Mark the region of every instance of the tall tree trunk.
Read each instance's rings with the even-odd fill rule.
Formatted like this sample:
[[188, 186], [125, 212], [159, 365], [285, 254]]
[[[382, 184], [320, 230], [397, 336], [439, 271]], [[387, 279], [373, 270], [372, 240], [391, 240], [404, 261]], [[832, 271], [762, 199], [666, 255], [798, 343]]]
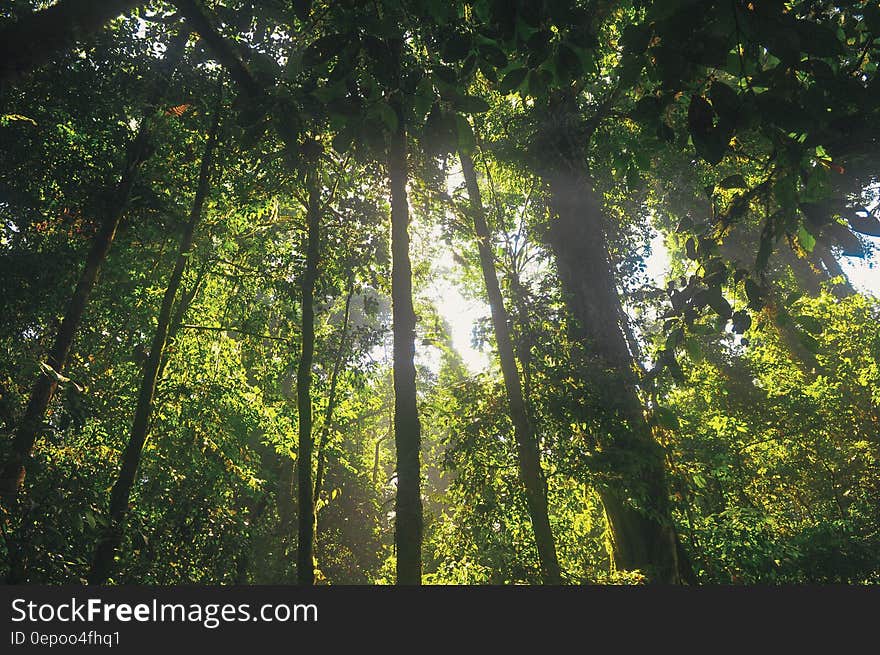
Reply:
[[326, 463], [326, 448], [332, 424], [334, 411], [336, 406], [338, 382], [347, 349], [347, 338], [351, 301], [354, 294], [354, 287], [350, 285], [345, 304], [343, 324], [340, 336], [340, 342], [337, 350], [331, 377], [327, 403], [324, 414], [321, 430], [317, 440], [316, 449], [316, 458], [317, 462], [312, 499], [314, 523], [313, 539], [315, 552], [315, 559], [317, 559], [318, 505], [324, 482]]
[[520, 479], [524, 486], [530, 518], [538, 552], [542, 577], [545, 584], [561, 584], [561, 575], [549, 518], [546, 481], [541, 464], [538, 444], [527, 413], [518, 370], [516, 364], [508, 317], [498, 281], [491, 246], [491, 240], [473, 162], [469, 154], [462, 151], [460, 157], [474, 222], [483, 277], [489, 302], [501, 367], [508, 400], [510, 414], [516, 440]]
[[314, 584], [314, 515], [312, 471], [313, 445], [311, 387], [315, 339], [314, 316], [314, 290], [318, 272], [320, 237], [320, 179], [317, 171], [318, 165], [316, 160], [310, 167], [307, 177], [308, 191], [306, 265], [301, 281], [301, 305], [302, 323], [301, 350], [297, 374], [298, 426], [297, 484], [298, 504], [297, 580], [299, 585], [310, 586]]
[[99, 30], [112, 19], [140, 5], [145, 4], [144, 0], [61, 0], [48, 8], [38, 11], [6, 25], [0, 31], [0, 89], [32, 69], [48, 61], [53, 54], [69, 49], [79, 40]]
[[602, 211], [585, 171], [563, 166], [544, 176], [550, 187], [551, 204], [555, 214], [548, 231], [548, 240], [555, 254], [558, 272], [567, 304], [574, 319], [573, 334], [588, 357], [584, 371], [591, 388], [600, 396], [602, 429], [609, 441], [604, 453], [611, 479], [598, 489], [610, 524], [615, 565], [622, 570], [640, 569], [652, 582], [676, 583], [680, 581], [677, 554], [677, 541], [671, 521], [663, 454], [646, 421], [638, 394], [635, 367], [620, 321], [619, 301], [605, 237]]
[[175, 298], [180, 285], [193, 244], [195, 231], [201, 218], [210, 183], [213, 155], [218, 138], [221, 108], [219, 100], [202, 159], [197, 187], [189, 219], [185, 226], [179, 247], [176, 262], [164, 294], [149, 354], [145, 363], [130, 437], [121, 459], [120, 471], [111, 493], [109, 512], [109, 523], [96, 548], [88, 578], [90, 584], [104, 584], [111, 575], [116, 552], [121, 542], [131, 493], [149, 430], [159, 372], [164, 356]]
[[[108, 196], [106, 213], [93, 240], [83, 269], [48, 356], [48, 363], [57, 374], [62, 374], [67, 365], [72, 344], [99, 273], [106, 259], [122, 217], [128, 204], [140, 167], [147, 157], [151, 121], [165, 81], [181, 58], [189, 35], [188, 31], [182, 30], [170, 44], [153, 89], [138, 133], [128, 149], [126, 160], [118, 186]], [[41, 373], [34, 384], [25, 413], [14, 436], [12, 450], [0, 474], [0, 494], [11, 499], [15, 498], [24, 480], [26, 472], [25, 463], [31, 455], [35, 441], [41, 429], [49, 405], [58, 385], [56, 376]]]
[[349, 287], [344, 310], [343, 324], [341, 329], [339, 346], [337, 350], [331, 377], [328, 399], [321, 430], [317, 443], [317, 465], [313, 497], [313, 502], [316, 507], [322, 491], [326, 461], [325, 447], [331, 427], [337, 400], [338, 379], [347, 353], [347, 341], [351, 302], [354, 294], [353, 282]]
[[[395, 507], [396, 578], [399, 585], [420, 585], [422, 572], [421, 549], [423, 522], [420, 486], [420, 457], [421, 437], [417, 406], [416, 371], [414, 362], [416, 317], [412, 297], [412, 270], [409, 252], [409, 216], [406, 186], [408, 174], [407, 151], [407, 135], [399, 91], [393, 95], [393, 107], [398, 119], [398, 128], [389, 138], [388, 167], [391, 198], [391, 217], [393, 349], [394, 424], [397, 477], [397, 489]], [[400, 75], [401, 40], [395, 40], [390, 44], [395, 62], [396, 74]]]

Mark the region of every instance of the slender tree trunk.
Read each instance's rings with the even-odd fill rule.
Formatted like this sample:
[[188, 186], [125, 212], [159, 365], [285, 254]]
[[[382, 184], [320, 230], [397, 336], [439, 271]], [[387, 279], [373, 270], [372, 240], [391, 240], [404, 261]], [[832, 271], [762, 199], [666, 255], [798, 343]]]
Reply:
[[[397, 468], [397, 488], [395, 510], [396, 577], [398, 585], [420, 585], [422, 572], [421, 549], [423, 522], [420, 486], [420, 456], [421, 438], [417, 404], [416, 371], [414, 362], [416, 317], [412, 297], [412, 270], [409, 252], [409, 216], [406, 186], [408, 174], [407, 153], [407, 136], [402, 107], [398, 93], [393, 101], [398, 120], [398, 128], [389, 138], [388, 168], [391, 198], [391, 220], [393, 343], [394, 427]], [[398, 76], [400, 72], [400, 53], [403, 41], [397, 40], [391, 44]]]
[[174, 344], [178, 333], [182, 327], [184, 318], [191, 305], [198, 293], [202, 285], [210, 267], [210, 260], [206, 260], [199, 270], [191, 289], [183, 294], [174, 311], [174, 315], [170, 322], [166, 346], [163, 353], [163, 358], [157, 373], [157, 380], [160, 381], [164, 378], [164, 372], [172, 353]]
[[478, 245], [480, 261], [490, 307], [500, 362], [516, 440], [520, 479], [524, 487], [531, 522], [539, 557], [542, 578], [545, 584], [561, 584], [561, 575], [549, 518], [546, 480], [541, 465], [538, 444], [526, 411], [519, 374], [516, 364], [508, 317], [504, 304], [495, 269], [490, 237], [473, 162], [469, 154], [462, 151], [460, 155], [465, 182], [467, 187]]
[[[148, 155], [149, 127], [164, 81], [181, 58], [189, 33], [184, 29], [170, 44], [138, 134], [128, 149], [126, 160], [119, 184], [108, 196], [108, 207], [90, 248], [85, 265], [69, 303], [49, 354], [48, 363], [58, 374], [62, 374], [67, 365], [72, 344], [99, 273], [106, 259], [122, 217], [128, 204], [140, 167]], [[26, 464], [42, 426], [49, 404], [58, 386], [57, 377], [41, 373], [34, 384], [25, 413], [15, 434], [11, 453], [0, 474], [0, 494], [11, 499], [15, 498], [25, 478]]]
[[38, 11], [6, 25], [0, 31], [0, 89], [36, 67], [49, 61], [52, 55], [70, 48], [78, 41], [101, 29], [110, 20], [140, 5], [145, 4], [144, 0], [61, 0], [49, 8]]
[[331, 426], [337, 399], [338, 380], [347, 351], [347, 337], [351, 303], [354, 293], [354, 287], [350, 285], [345, 304], [343, 323], [340, 336], [340, 341], [331, 375], [330, 387], [328, 395], [328, 403], [326, 408], [321, 431], [317, 443], [317, 467], [314, 487], [313, 502], [316, 507], [322, 491], [326, 461], [325, 449]]
[[652, 582], [675, 583], [680, 582], [676, 538], [671, 520], [663, 454], [646, 421], [638, 394], [635, 367], [620, 321], [619, 302], [604, 232], [602, 211], [585, 173], [563, 167], [544, 177], [549, 185], [555, 218], [549, 226], [548, 239], [556, 257], [558, 272], [568, 306], [574, 318], [573, 335], [589, 358], [584, 370], [589, 385], [600, 396], [602, 429], [610, 440], [603, 453], [611, 480], [598, 488], [611, 528], [614, 560], [617, 568], [624, 570], [640, 569]]
[[336, 405], [338, 381], [347, 348], [347, 336], [351, 302], [354, 292], [351, 286], [346, 300], [340, 341], [331, 375], [330, 387], [321, 430], [317, 440], [316, 451], [316, 458], [317, 462], [312, 499], [314, 521], [313, 526], [313, 539], [315, 556], [317, 560], [318, 518], [318, 504], [324, 483], [326, 462], [326, 448]]
[[298, 420], [299, 438], [297, 461], [298, 521], [297, 564], [297, 579], [299, 585], [310, 586], [314, 584], [314, 529], [315, 522], [312, 475], [313, 447], [311, 387], [315, 339], [314, 318], [314, 290], [318, 272], [320, 237], [320, 182], [315, 161], [308, 173], [308, 188], [306, 267], [301, 280], [302, 306], [301, 351], [297, 374]]
[[145, 442], [148, 436], [159, 370], [163, 361], [175, 297], [180, 286], [193, 244], [195, 231], [199, 223], [209, 188], [213, 156], [218, 137], [220, 116], [220, 99], [202, 159], [198, 183], [190, 215], [182, 236], [175, 265], [164, 294], [151, 347], [144, 369], [130, 437], [122, 457], [119, 475], [111, 493], [109, 512], [109, 525], [97, 545], [88, 579], [91, 584], [104, 584], [112, 573], [114, 558], [122, 539], [125, 518], [128, 508], [131, 491], [135, 480]]
[[532, 365], [531, 346], [536, 341], [528, 323], [530, 319], [526, 291], [516, 270], [512, 269], [509, 276], [509, 281], [515, 315], [512, 324], [518, 324], [521, 330], [520, 338], [516, 340], [515, 352], [523, 373], [522, 377], [523, 385], [523, 398], [531, 398], [532, 383]]

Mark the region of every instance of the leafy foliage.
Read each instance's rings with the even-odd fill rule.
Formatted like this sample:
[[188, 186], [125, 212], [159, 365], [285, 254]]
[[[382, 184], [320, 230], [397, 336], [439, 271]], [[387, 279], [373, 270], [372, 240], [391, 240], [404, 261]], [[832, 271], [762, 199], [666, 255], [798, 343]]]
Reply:
[[[880, 126], [880, 10], [873, 1], [517, 1], [247, 2], [152, 2], [101, 27], [43, 65], [0, 81], [0, 454], [10, 460], [35, 380], [47, 375], [59, 385], [42, 419], [19, 496], [3, 500], [0, 563], [9, 577], [54, 584], [87, 580], [96, 545], [111, 526], [110, 498], [126, 448], [159, 310], [194, 199], [213, 108], [220, 107], [218, 149], [194, 243], [175, 300], [149, 427], [111, 576], [112, 583], [283, 583], [296, 581], [297, 368], [304, 310], [299, 286], [306, 270], [310, 192], [316, 189], [322, 228], [314, 295], [316, 347], [309, 388], [316, 446], [316, 580], [333, 584], [394, 583], [396, 469], [388, 175], [395, 163], [408, 169], [417, 328], [415, 336], [425, 523], [424, 582], [440, 584], [536, 584], [544, 579], [512, 410], [511, 386], [496, 361], [476, 372], [457, 353], [434, 285], [445, 267], [458, 291], [482, 306], [488, 298], [474, 224], [474, 191], [460, 175], [462, 155], [473, 161], [511, 341], [563, 582], [631, 584], [654, 579], [647, 567], [622, 565], [611, 508], [615, 497], [636, 517], [678, 537], [681, 578], [691, 583], [878, 582], [880, 349], [877, 298], [855, 291], [842, 274], [839, 257], [871, 258], [880, 232], [877, 204]], [[75, 334], [70, 360], [54, 368], [46, 359], [107, 214], [123, 216]], [[671, 258], [666, 280], [646, 269], [647, 244], [657, 229]], [[3, 30], [43, 7], [43, 2], [0, 3]], [[473, 326], [476, 349], [501, 352], [489, 319]], [[162, 73], [162, 55], [180, 33], [187, 41], [175, 71]], [[596, 300], [597, 325], [584, 325], [572, 289]], [[389, 144], [402, 134], [408, 150], [403, 162], [389, 161]], [[118, 184], [136, 168], [130, 199], [119, 207]], [[566, 210], [578, 219], [562, 240], [558, 231]], [[130, 161], [138, 133], [148, 135], [137, 163]]]

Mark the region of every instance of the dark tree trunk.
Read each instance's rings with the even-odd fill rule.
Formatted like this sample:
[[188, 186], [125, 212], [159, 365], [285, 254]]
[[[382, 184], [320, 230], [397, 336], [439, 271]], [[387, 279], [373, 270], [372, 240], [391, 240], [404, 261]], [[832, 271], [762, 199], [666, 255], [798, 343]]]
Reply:
[[122, 456], [119, 475], [111, 493], [109, 512], [109, 525], [97, 545], [88, 579], [91, 584], [104, 584], [112, 573], [114, 558], [123, 536], [125, 518], [128, 508], [131, 491], [135, 480], [145, 442], [148, 436], [159, 370], [162, 365], [175, 299], [192, 249], [195, 231], [201, 218], [209, 187], [213, 156], [218, 137], [220, 116], [219, 102], [202, 159], [198, 183], [190, 215], [180, 242], [176, 262], [164, 294], [150, 351], [144, 368], [130, 437]]
[[[420, 455], [421, 439], [417, 405], [415, 356], [415, 335], [416, 319], [412, 296], [412, 271], [409, 253], [409, 216], [406, 186], [408, 174], [407, 153], [407, 136], [403, 112], [398, 93], [393, 103], [398, 119], [398, 128], [389, 138], [388, 167], [391, 197], [392, 251], [393, 369], [393, 383], [395, 396], [394, 427], [397, 469], [397, 488], [395, 510], [396, 577], [398, 585], [420, 585], [422, 572], [421, 549], [423, 522], [420, 489]], [[391, 44], [399, 76], [401, 41], [396, 41]]]
[[101, 29], [110, 20], [140, 5], [145, 4], [144, 0], [62, 0], [48, 8], [33, 13], [0, 29], [0, 89], [36, 67], [45, 63], [56, 53], [69, 49], [78, 41]]
[[[98, 231], [93, 240], [83, 269], [48, 356], [48, 364], [60, 375], [66, 368], [72, 344], [93, 288], [113, 242], [118, 227], [129, 201], [140, 167], [148, 155], [149, 127], [165, 78], [171, 72], [182, 56], [189, 35], [184, 29], [170, 45], [138, 133], [128, 149], [126, 160], [118, 186], [108, 196], [108, 206]], [[56, 377], [41, 373], [33, 387], [25, 413], [14, 436], [12, 451], [0, 474], [0, 495], [14, 499], [25, 478], [27, 460], [31, 455], [35, 441], [41, 429], [47, 410], [58, 384]]]
[[[654, 582], [675, 583], [680, 581], [677, 557], [677, 541], [671, 521], [663, 452], [654, 440], [638, 395], [635, 368], [620, 321], [619, 299], [609, 257], [601, 208], [585, 172], [561, 167], [544, 176], [550, 187], [551, 202], [555, 215], [548, 229], [548, 240], [554, 252], [566, 301], [574, 320], [572, 332], [587, 359], [583, 370], [590, 386], [600, 396], [602, 429], [609, 442], [604, 454], [612, 481], [600, 486], [599, 491], [611, 527], [614, 560], [617, 568], [625, 570], [640, 569]], [[630, 501], [635, 498], [639, 508]]]
[[320, 236], [320, 179], [317, 172], [317, 162], [313, 162], [308, 173], [308, 188], [306, 266], [301, 281], [301, 309], [302, 313], [301, 338], [301, 350], [297, 374], [298, 426], [297, 484], [298, 510], [297, 577], [298, 585], [309, 586], [314, 585], [314, 531], [315, 519], [313, 499], [312, 466], [313, 450], [311, 387], [315, 340], [314, 317], [314, 290], [318, 272]]
[[527, 413], [520, 379], [516, 364], [508, 317], [498, 281], [491, 246], [491, 237], [488, 228], [473, 162], [469, 154], [461, 152], [460, 157], [471, 206], [483, 277], [489, 302], [501, 367], [516, 441], [520, 479], [524, 487], [530, 518], [538, 552], [542, 577], [545, 584], [561, 584], [561, 575], [549, 518], [547, 498], [547, 484], [541, 464], [538, 444]]

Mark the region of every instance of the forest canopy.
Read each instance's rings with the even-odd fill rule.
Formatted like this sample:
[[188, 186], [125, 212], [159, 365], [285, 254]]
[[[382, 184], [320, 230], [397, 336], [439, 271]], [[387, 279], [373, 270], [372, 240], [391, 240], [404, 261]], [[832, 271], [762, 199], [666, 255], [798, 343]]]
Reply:
[[[873, 269], [880, 233], [880, 4], [863, 0], [390, 0], [325, 2], [305, 0], [0, 0], [0, 572], [9, 584], [747, 584], [880, 582], [880, 279]], [[874, 282], [856, 284], [846, 273], [856, 269]]]

